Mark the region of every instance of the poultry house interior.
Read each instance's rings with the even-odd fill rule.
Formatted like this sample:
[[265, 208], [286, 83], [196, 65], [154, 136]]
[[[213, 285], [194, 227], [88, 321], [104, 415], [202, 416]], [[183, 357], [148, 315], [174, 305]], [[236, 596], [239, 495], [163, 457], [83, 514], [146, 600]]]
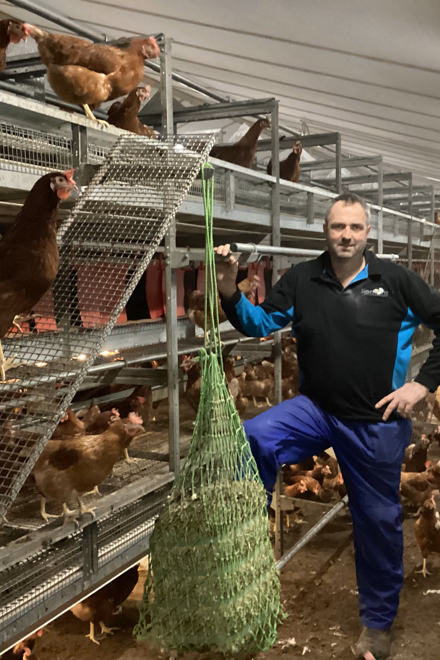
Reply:
[[[177, 656], [177, 651], [138, 637], [139, 611], [151, 573], [149, 540], [184, 465], [203, 403], [203, 348], [213, 335], [209, 304], [218, 314], [223, 370], [234, 413], [243, 422], [299, 396], [303, 377], [291, 325], [264, 338], [243, 335], [220, 297], [210, 299], [207, 281], [203, 162], [214, 167], [213, 244], [239, 244], [237, 285], [244, 302], [259, 307], [283, 274], [325, 251], [324, 223], [329, 202], [340, 193], [358, 194], [372, 208], [368, 249], [416, 273], [434, 289], [440, 289], [440, 194], [437, 151], [438, 98], [431, 92], [438, 72], [432, 62], [440, 9], [429, 3], [356, 3], [276, 3], [270, 15], [262, 2], [227, 3], [221, 13], [216, 3], [163, 1], [159, 14], [142, 1], [125, 7], [105, 1], [61, 3], [7, 0], [0, 9], [0, 459], [0, 659], [134, 660], [140, 656], [158, 660]], [[352, 522], [343, 475], [331, 446], [324, 453], [281, 467], [265, 517], [274, 560], [280, 562], [281, 601], [286, 617], [279, 623], [276, 643], [252, 657], [273, 660], [281, 656], [348, 660], [360, 631]], [[390, 660], [438, 660], [436, 604], [440, 593], [440, 389], [432, 391], [411, 410], [412, 434], [402, 465], [399, 498], [402, 508], [405, 573]], [[413, 337], [407, 381], [413, 381], [431, 351], [434, 331], [420, 324]], [[178, 653], [185, 660], [217, 660], [207, 648]], [[383, 660], [367, 652], [362, 660]]]

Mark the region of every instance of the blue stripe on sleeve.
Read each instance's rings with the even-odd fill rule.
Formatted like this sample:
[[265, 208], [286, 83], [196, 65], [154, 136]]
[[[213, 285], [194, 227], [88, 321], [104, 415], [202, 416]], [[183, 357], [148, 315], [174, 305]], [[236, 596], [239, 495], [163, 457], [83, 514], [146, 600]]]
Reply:
[[408, 307], [408, 312], [401, 325], [398, 336], [398, 340], [395, 364], [393, 373], [392, 386], [393, 391], [400, 388], [405, 384], [408, 367], [411, 357], [413, 336], [416, 329], [422, 322]]
[[245, 331], [249, 336], [258, 337], [265, 337], [280, 329], [284, 328], [287, 324], [293, 320], [294, 310], [293, 306], [284, 312], [279, 311], [268, 313], [260, 306], [254, 306], [242, 293], [240, 299], [235, 307], [236, 312]]

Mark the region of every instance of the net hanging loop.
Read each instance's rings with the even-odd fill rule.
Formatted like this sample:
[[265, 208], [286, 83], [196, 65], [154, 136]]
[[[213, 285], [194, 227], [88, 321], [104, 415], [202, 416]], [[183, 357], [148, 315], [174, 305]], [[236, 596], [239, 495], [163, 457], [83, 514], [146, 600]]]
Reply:
[[214, 185], [214, 169], [212, 165], [208, 163], [204, 163], [201, 168], [202, 176], [202, 185], [205, 215], [205, 243], [206, 247], [205, 266], [205, 306], [204, 325], [205, 337], [204, 344], [205, 350], [209, 349], [220, 358], [221, 354], [221, 337], [219, 327], [218, 296], [216, 276], [213, 234]]

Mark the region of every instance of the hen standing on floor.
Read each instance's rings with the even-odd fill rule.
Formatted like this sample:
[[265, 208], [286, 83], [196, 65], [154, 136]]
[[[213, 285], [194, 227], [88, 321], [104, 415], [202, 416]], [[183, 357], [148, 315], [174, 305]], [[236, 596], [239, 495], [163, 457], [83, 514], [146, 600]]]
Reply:
[[[301, 376], [300, 395], [277, 406], [246, 422], [244, 426], [265, 487], [271, 497], [279, 467], [285, 463], [298, 463], [333, 446], [339, 462], [349, 497], [353, 522], [360, 614], [364, 629], [354, 651], [358, 658], [384, 660], [390, 653], [390, 630], [398, 609], [399, 595], [403, 582], [403, 544], [399, 487], [401, 466], [411, 434], [411, 421], [406, 419], [413, 407], [440, 384], [440, 294], [409, 269], [381, 260], [365, 248], [370, 230], [370, 209], [354, 193], [336, 197], [328, 209], [324, 226], [328, 249], [319, 258], [294, 266], [280, 278], [262, 305], [254, 306], [240, 293], [235, 284], [238, 265], [233, 256], [216, 267], [222, 306], [231, 323], [245, 335], [264, 337], [292, 322], [297, 341], [297, 357]], [[413, 382], [405, 384], [414, 331], [421, 322], [434, 329], [436, 335], [430, 355]], [[229, 244], [215, 250], [224, 257], [230, 255]]]

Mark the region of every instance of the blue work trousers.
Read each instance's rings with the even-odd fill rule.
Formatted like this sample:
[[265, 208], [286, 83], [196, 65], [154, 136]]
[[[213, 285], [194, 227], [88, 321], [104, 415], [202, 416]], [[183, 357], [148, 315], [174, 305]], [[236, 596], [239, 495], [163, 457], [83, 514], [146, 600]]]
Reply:
[[400, 593], [403, 582], [403, 541], [399, 495], [400, 473], [405, 451], [411, 436], [411, 421], [402, 418], [397, 421], [374, 423], [343, 421], [328, 413], [306, 396], [300, 395], [274, 407], [243, 424], [263, 482], [268, 493], [272, 493], [278, 470], [284, 463], [298, 463], [332, 446], [337, 457], [347, 490], [352, 515], [360, 615], [362, 623], [368, 628], [389, 629], [397, 613]]

